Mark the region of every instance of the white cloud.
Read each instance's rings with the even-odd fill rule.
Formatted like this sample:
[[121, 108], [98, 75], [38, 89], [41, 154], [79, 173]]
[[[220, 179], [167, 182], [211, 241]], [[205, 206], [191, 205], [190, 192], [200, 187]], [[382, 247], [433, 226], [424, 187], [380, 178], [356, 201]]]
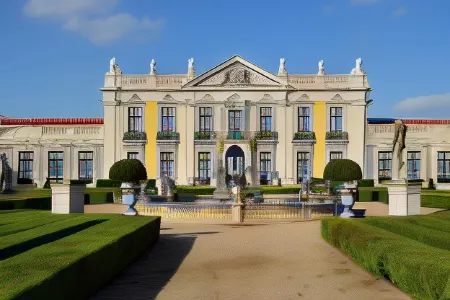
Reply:
[[157, 33], [164, 27], [164, 20], [152, 20], [147, 17], [140, 19], [128, 13], [113, 13], [111, 12], [118, 4], [120, 0], [28, 0], [24, 7], [24, 12], [27, 16], [42, 19], [49, 19], [59, 23], [63, 29], [74, 32], [88, 39], [95, 44], [107, 44], [118, 41], [122, 38], [144, 33], [148, 38]]
[[407, 13], [407, 8], [403, 6], [401, 6], [394, 10], [393, 15], [393, 16], [398, 18], [401, 17]]
[[383, 0], [350, 0], [350, 4], [355, 5], [370, 5], [378, 3], [382, 1]]
[[445, 94], [424, 96], [412, 98], [408, 98], [398, 103], [394, 106], [394, 110], [401, 112], [409, 113], [420, 112], [435, 112], [437, 113], [445, 110], [447, 113], [450, 108], [450, 93]]

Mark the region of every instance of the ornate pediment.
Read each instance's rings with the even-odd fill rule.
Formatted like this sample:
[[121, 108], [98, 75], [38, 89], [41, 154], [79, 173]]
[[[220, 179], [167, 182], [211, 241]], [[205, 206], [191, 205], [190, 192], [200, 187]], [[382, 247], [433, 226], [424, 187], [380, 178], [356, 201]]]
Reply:
[[235, 56], [223, 63], [207, 72], [204, 73], [186, 84], [185, 87], [225, 87], [229, 88], [238, 87], [279, 87], [283, 86], [277, 76], [258, 67], [238, 56]]
[[161, 100], [165, 102], [178, 103], [182, 103], [183, 101], [178, 100], [173, 97], [169, 94], [168, 94]]
[[207, 94], [204, 96], [199, 100], [197, 101], [202, 102], [211, 102], [215, 100], [210, 94]]
[[227, 98], [224, 102], [224, 106], [227, 108], [234, 108], [236, 106], [236, 102], [240, 100], [242, 98], [236, 93], [234, 93], [234, 94]]
[[339, 94], [335, 94], [337, 95], [333, 96], [334, 97], [330, 99], [332, 100], [343, 100], [343, 99]]
[[299, 101], [310, 101], [310, 99], [308, 95], [307, 94], [303, 94], [296, 100]]
[[136, 94], [134, 94], [130, 99], [129, 101], [132, 102], [142, 101], [140, 97]]
[[273, 102], [274, 100], [272, 96], [268, 94], [266, 94], [258, 101], [261, 102]]

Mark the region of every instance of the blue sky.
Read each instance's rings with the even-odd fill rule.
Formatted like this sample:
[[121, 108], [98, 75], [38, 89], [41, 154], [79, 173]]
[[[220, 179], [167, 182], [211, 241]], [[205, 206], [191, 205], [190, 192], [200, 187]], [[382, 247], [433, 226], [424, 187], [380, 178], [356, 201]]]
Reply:
[[450, 0], [390, 0], [242, 1], [206, 1], [94, 0], [2, 0], [0, 13], [2, 74], [0, 84], [2, 97], [0, 114], [12, 117], [102, 117], [102, 110], [100, 88], [103, 84], [104, 74], [108, 71], [110, 58], [114, 56], [124, 73], [149, 73], [149, 61], [155, 57], [159, 73], [187, 73], [187, 59], [194, 56], [197, 75], [236, 54], [276, 74], [280, 57], [286, 58], [286, 67], [289, 73], [317, 73], [317, 61], [324, 59], [326, 73], [349, 73], [354, 66], [356, 58], [361, 57], [372, 87], [374, 104], [370, 108], [369, 117], [450, 118]]

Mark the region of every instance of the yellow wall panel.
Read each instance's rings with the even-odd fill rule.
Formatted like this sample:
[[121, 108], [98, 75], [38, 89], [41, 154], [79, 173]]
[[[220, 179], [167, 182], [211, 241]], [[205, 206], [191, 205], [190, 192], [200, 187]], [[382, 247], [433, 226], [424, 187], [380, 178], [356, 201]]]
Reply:
[[157, 178], [157, 160], [156, 137], [158, 129], [158, 115], [157, 102], [146, 102], [145, 111], [145, 131], [147, 135], [147, 144], [145, 148], [145, 164], [147, 171], [148, 178]]
[[326, 127], [327, 122], [326, 117], [327, 116], [326, 109], [326, 103], [323, 101], [318, 101], [314, 103], [313, 110], [313, 130], [316, 136], [316, 144], [314, 145], [313, 168], [313, 177], [318, 178], [322, 178], [326, 162], [326, 153], [325, 155], [326, 147], [325, 145]]

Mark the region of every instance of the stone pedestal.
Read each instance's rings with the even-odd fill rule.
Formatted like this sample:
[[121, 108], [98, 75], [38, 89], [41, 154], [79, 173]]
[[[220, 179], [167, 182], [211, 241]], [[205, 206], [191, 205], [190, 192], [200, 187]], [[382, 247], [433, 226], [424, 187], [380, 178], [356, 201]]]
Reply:
[[422, 184], [419, 182], [408, 182], [404, 180], [391, 180], [393, 181], [383, 183], [383, 186], [386, 186], [388, 190], [389, 200], [389, 215], [395, 216], [419, 215], [421, 206], [421, 192]]
[[241, 223], [244, 221], [243, 216], [244, 203], [233, 203], [232, 206], [232, 221]]
[[86, 184], [80, 184], [72, 185], [66, 182], [62, 184], [51, 184], [52, 194], [52, 213], [59, 214], [84, 213], [84, 195]]
[[353, 197], [350, 191], [345, 189], [341, 191], [341, 197], [342, 205], [344, 205], [344, 210], [341, 214], [340, 217], [345, 218], [350, 218], [355, 216], [353, 212], [351, 211], [350, 207], [353, 205], [354, 201]]

